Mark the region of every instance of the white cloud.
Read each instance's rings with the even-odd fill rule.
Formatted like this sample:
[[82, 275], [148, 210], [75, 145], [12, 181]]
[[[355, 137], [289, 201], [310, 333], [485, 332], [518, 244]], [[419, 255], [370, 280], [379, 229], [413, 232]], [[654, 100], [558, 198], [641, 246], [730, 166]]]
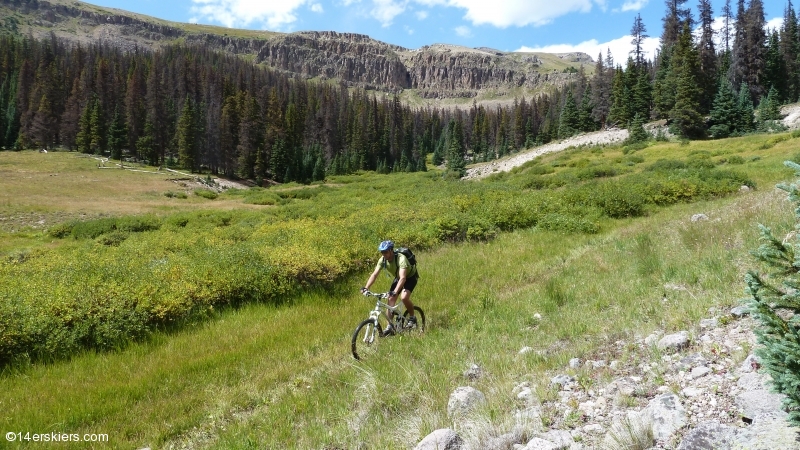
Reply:
[[458, 36], [462, 37], [463, 38], [468, 38], [472, 36], [472, 32], [470, 28], [466, 26], [459, 26], [454, 28], [454, 30]]
[[524, 26], [531, 25], [538, 26], [546, 24], [559, 17], [572, 12], [589, 12], [594, 4], [603, 6], [606, 0], [509, 0], [497, 1], [475, 0], [414, 0], [418, 3], [428, 6], [440, 5], [465, 9], [464, 19], [469, 21], [474, 25], [488, 24], [501, 28], [512, 26]]
[[406, 8], [408, 4], [408, 0], [397, 1], [393, 0], [373, 0], [373, 7], [369, 14], [381, 23], [383, 27], [387, 27], [391, 25], [395, 17], [405, 12]]
[[634, 11], [638, 11], [644, 8], [648, 4], [648, 0], [628, 0], [622, 5], [621, 10], [623, 12]]
[[311, 11], [317, 13], [323, 13], [324, 11], [323, 6], [319, 3], [315, 3], [310, 6]]
[[247, 27], [254, 23], [258, 23], [268, 29], [281, 29], [297, 20], [295, 10], [305, 4], [308, 0], [287, 0], [275, 1], [247, 0], [192, 0], [193, 5], [190, 10], [197, 17], [220, 23], [228, 27]]
[[783, 17], [777, 17], [770, 20], [766, 22], [765, 30], [769, 30], [770, 34], [773, 29], [776, 30], [780, 31], [780, 30], [783, 25], [783, 21], [784, 21]]
[[[582, 52], [588, 54], [596, 61], [598, 56], [602, 54], [604, 61], [608, 50], [610, 50], [615, 64], [625, 66], [628, 58], [633, 47], [631, 44], [632, 36], [628, 35], [607, 42], [601, 43], [594, 39], [576, 44], [562, 44], [550, 45], [542, 47], [522, 47], [515, 52], [530, 52], [561, 53]], [[645, 58], [652, 59], [660, 45], [660, 38], [650, 38], [644, 39], [643, 46]]]
[[416, 11], [415, 14], [418, 20], [424, 20], [427, 18], [429, 13], [426, 11]]

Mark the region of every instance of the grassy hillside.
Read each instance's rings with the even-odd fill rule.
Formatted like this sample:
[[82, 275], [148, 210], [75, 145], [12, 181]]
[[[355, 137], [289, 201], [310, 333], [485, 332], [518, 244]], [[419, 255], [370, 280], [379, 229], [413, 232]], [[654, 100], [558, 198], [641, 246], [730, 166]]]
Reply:
[[[437, 427], [452, 426], [446, 414], [448, 393], [465, 382], [461, 374], [475, 362], [488, 374], [473, 385], [487, 394], [486, 421], [499, 430], [516, 401], [511, 392], [515, 383], [530, 381], [541, 399], [554, 394], [547, 389], [548, 373], [574, 356], [591, 359], [605, 344], [662, 328], [673, 331], [697, 322], [711, 306], [732, 306], [743, 296], [742, 274], [753, 264], [747, 253], [757, 245], [756, 222], [769, 223], [780, 233], [792, 230], [792, 213], [772, 185], [792, 175], [780, 162], [795, 157], [796, 139], [788, 134], [687, 144], [660, 144], [637, 150], [628, 148], [578, 149], [546, 157], [513, 173], [477, 183], [444, 183], [436, 172], [381, 177], [368, 174], [332, 179], [327, 185], [228, 192], [213, 200], [196, 195], [166, 197], [176, 184], [152, 174], [97, 169], [96, 163], [70, 154], [0, 153], [1, 218], [47, 216], [45, 233], [36, 222], [4, 231], [0, 282], [4, 309], [12, 299], [58, 300], [73, 298], [78, 312], [110, 314], [106, 308], [80, 310], [84, 298], [66, 287], [21, 289], [20, 280], [46, 282], [45, 273], [85, 286], [86, 302], [121, 298], [182, 300], [192, 298], [204, 306], [201, 313], [183, 315], [178, 326], [160, 324], [131, 344], [121, 338], [107, 351], [96, 345], [45, 364], [31, 355], [3, 368], [1, 397], [3, 429], [37, 432], [109, 433], [111, 448], [191, 444], [192, 448], [353, 448], [406, 448]], [[386, 236], [416, 246], [422, 277], [414, 299], [427, 312], [429, 329], [423, 337], [387, 339], [372, 358], [357, 364], [349, 354], [349, 335], [372, 305], [356, 293], [367, 275], [375, 244]], [[122, 181], [92, 192], [97, 199], [119, 204], [113, 216], [56, 227], [49, 220], [95, 212], [77, 191], [92, 181], [62, 185], [83, 175], [92, 180], [109, 172]], [[270, 286], [257, 276], [272, 261], [288, 283], [268, 301], [252, 302]], [[47, 178], [54, 199], [26, 200], [26, 191], [37, 192], [12, 176]], [[164, 290], [137, 298], [137, 277], [175, 275], [146, 280]], [[123, 228], [145, 213], [156, 229], [137, 231]], [[235, 303], [224, 297], [245, 287], [252, 289]], [[711, 220], [694, 223], [688, 217], [704, 212]], [[105, 243], [113, 232], [125, 237], [115, 245]], [[85, 448], [85, 444], [60, 444], [54, 448]], [[742, 181], [758, 189], [739, 193]], [[42, 157], [57, 164], [43, 171]], [[166, 273], [149, 267], [155, 263], [167, 265]], [[377, 288], [388, 288], [389, 280], [381, 277]], [[72, 311], [41, 308], [41, 314]], [[524, 345], [536, 351], [518, 355]], [[190, 289], [194, 296], [175, 296]]]

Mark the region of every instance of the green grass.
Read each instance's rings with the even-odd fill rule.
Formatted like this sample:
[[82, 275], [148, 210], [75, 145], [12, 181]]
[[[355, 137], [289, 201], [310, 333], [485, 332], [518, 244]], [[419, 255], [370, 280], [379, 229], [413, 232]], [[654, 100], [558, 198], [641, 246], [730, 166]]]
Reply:
[[[532, 228], [502, 233], [489, 242], [443, 243], [418, 251], [422, 278], [413, 298], [426, 312], [429, 328], [423, 337], [384, 339], [373, 358], [356, 363], [349, 354], [349, 334], [373, 305], [356, 292], [368, 275], [366, 266], [324, 288], [307, 286], [278, 304], [252, 303], [217, 309], [207, 319], [166, 331], [155, 331], [145, 340], [116, 351], [86, 352], [65, 361], [7, 367], [2, 375], [0, 423], [5, 430], [110, 434], [110, 448], [160, 448], [192, 441], [194, 448], [409, 448], [434, 429], [455, 426], [446, 415], [447, 398], [454, 388], [469, 383], [461, 374], [476, 362], [487, 374], [472, 385], [487, 394], [487, 405], [480, 413], [485, 423], [483, 434], [508, 432], [506, 419], [519, 405], [511, 390], [519, 382], [530, 382], [541, 399], [551, 394], [546, 385], [553, 370], [563, 370], [570, 357], [593, 358], [608, 343], [642, 337], [657, 329], [676, 331], [694, 326], [712, 306], [728, 308], [744, 296], [742, 274], [755, 265], [748, 252], [757, 246], [756, 223], [770, 224], [779, 236], [793, 230], [793, 216], [782, 195], [770, 186], [792, 176], [779, 162], [792, 156], [793, 140], [779, 142], [769, 149], [756, 150], [769, 136], [755, 136], [718, 142], [652, 146], [634, 153], [643, 157], [634, 167], [637, 172], [663, 158], [686, 160], [707, 151], [712, 159], [730, 154], [741, 155], [745, 163], [735, 165], [754, 180], [760, 189], [723, 198], [649, 209], [646, 217], [602, 220], [599, 234], [562, 233]], [[244, 233], [264, 212], [281, 218], [352, 217], [349, 212], [375, 198], [389, 207], [370, 206], [362, 213], [381, 223], [396, 200], [389, 188], [398, 178], [363, 175], [330, 179], [332, 185], [307, 198], [288, 198], [288, 203], [248, 213], [207, 213], [208, 220], [234, 220], [225, 228]], [[563, 158], [550, 176], [582, 169], [572, 161], [622, 157], [621, 149], [606, 149], [599, 153], [587, 149], [544, 159], [541, 164]], [[458, 210], [470, 211], [479, 191], [494, 182], [463, 185], [463, 192], [435, 183]], [[193, 196], [183, 200], [155, 196], [154, 202], [195, 201], [216, 209], [220, 200], [248, 204], [240, 191], [211, 201]], [[199, 233], [205, 225], [194, 216], [175, 216], [165, 222], [188, 217], [187, 227]], [[506, 192], [515, 193], [520, 172], [508, 176]], [[428, 188], [425, 176], [404, 178], [405, 182]], [[34, 237], [27, 241], [34, 253], [48, 250]], [[365, 235], [361, 238], [370, 249], [382, 237]], [[702, 211], [711, 220], [693, 223], [688, 218]], [[116, 250], [140, 239], [134, 232]], [[382, 274], [376, 289], [388, 288], [389, 281]], [[156, 245], [159, 231], [155, 234], [141, 241]], [[53, 448], [85, 448], [81, 445], [53, 444]], [[531, 345], [535, 351], [520, 356], [519, 349]], [[85, 245], [80, 241], [65, 241], [60, 246]]]

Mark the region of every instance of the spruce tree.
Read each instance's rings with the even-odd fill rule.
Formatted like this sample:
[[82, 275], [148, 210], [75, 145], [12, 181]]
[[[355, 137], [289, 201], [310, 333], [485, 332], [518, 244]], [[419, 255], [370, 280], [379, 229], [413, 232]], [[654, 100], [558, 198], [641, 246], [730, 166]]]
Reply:
[[688, 24], [684, 25], [674, 56], [673, 67], [677, 78], [675, 97], [675, 104], [670, 113], [673, 131], [686, 138], [699, 138], [704, 136], [705, 130], [702, 116], [698, 112], [700, 106], [699, 99], [701, 91], [697, 83], [699, 62], [696, 49], [692, 41], [692, 36]]
[[122, 158], [122, 151], [128, 142], [128, 137], [127, 126], [124, 118], [117, 107], [109, 131], [108, 145], [111, 152], [111, 158], [118, 160]]
[[711, 126], [708, 133], [715, 139], [727, 137], [739, 131], [739, 111], [737, 103], [737, 98], [733, 91], [731, 84], [726, 79], [722, 79], [715, 97], [710, 115]]
[[750, 90], [746, 83], [742, 83], [739, 92], [737, 107], [739, 117], [737, 127], [740, 132], [745, 133], [753, 131], [755, 128], [754, 122], [755, 120], [753, 103], [750, 94]]
[[577, 134], [580, 130], [581, 126], [579, 113], [571, 89], [567, 93], [565, 104], [560, 116], [558, 134], [559, 139], [563, 139]]
[[452, 119], [449, 128], [451, 131], [450, 146], [448, 150], [447, 161], [447, 167], [448, 171], [452, 176], [460, 178], [466, 174], [466, 167], [465, 152], [463, 130], [461, 120]]
[[[784, 239], [775, 236], [770, 228], [760, 224], [761, 244], [753, 254], [761, 264], [762, 273], [752, 270], [747, 273], [745, 279], [749, 296], [748, 307], [751, 314], [761, 325], [755, 330], [759, 345], [754, 352], [761, 358], [762, 370], [772, 377], [771, 389], [786, 396], [783, 402], [789, 413], [788, 420], [793, 426], [800, 426], [800, 342], [800, 323], [797, 319], [800, 313], [800, 269], [797, 262], [796, 249], [800, 248], [800, 235], [792, 232]], [[795, 206], [795, 229], [800, 228], [800, 185], [793, 183], [788, 185], [780, 183], [777, 187], [787, 192], [790, 200]], [[795, 170], [797, 176], [800, 176], [800, 165], [787, 160], [786, 165]]]

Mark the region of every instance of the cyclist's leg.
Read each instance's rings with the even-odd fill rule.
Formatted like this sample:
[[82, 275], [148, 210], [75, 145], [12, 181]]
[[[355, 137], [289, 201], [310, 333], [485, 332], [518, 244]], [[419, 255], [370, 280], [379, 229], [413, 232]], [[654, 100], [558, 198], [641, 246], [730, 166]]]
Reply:
[[411, 300], [411, 296], [414, 289], [417, 283], [418, 277], [415, 277], [407, 279], [403, 290], [400, 295], [401, 300], [409, 314], [412, 318], [414, 315], [414, 305]]
[[[386, 316], [389, 322], [390, 327], [391, 326], [393, 322], [392, 314], [390, 310], [386, 309]], [[392, 307], [394, 307], [396, 303], [396, 297], [393, 298], [389, 298], [387, 301], [387, 304]], [[389, 291], [394, 291], [396, 287], [399, 280], [395, 278], [392, 283], [390, 287]]]

